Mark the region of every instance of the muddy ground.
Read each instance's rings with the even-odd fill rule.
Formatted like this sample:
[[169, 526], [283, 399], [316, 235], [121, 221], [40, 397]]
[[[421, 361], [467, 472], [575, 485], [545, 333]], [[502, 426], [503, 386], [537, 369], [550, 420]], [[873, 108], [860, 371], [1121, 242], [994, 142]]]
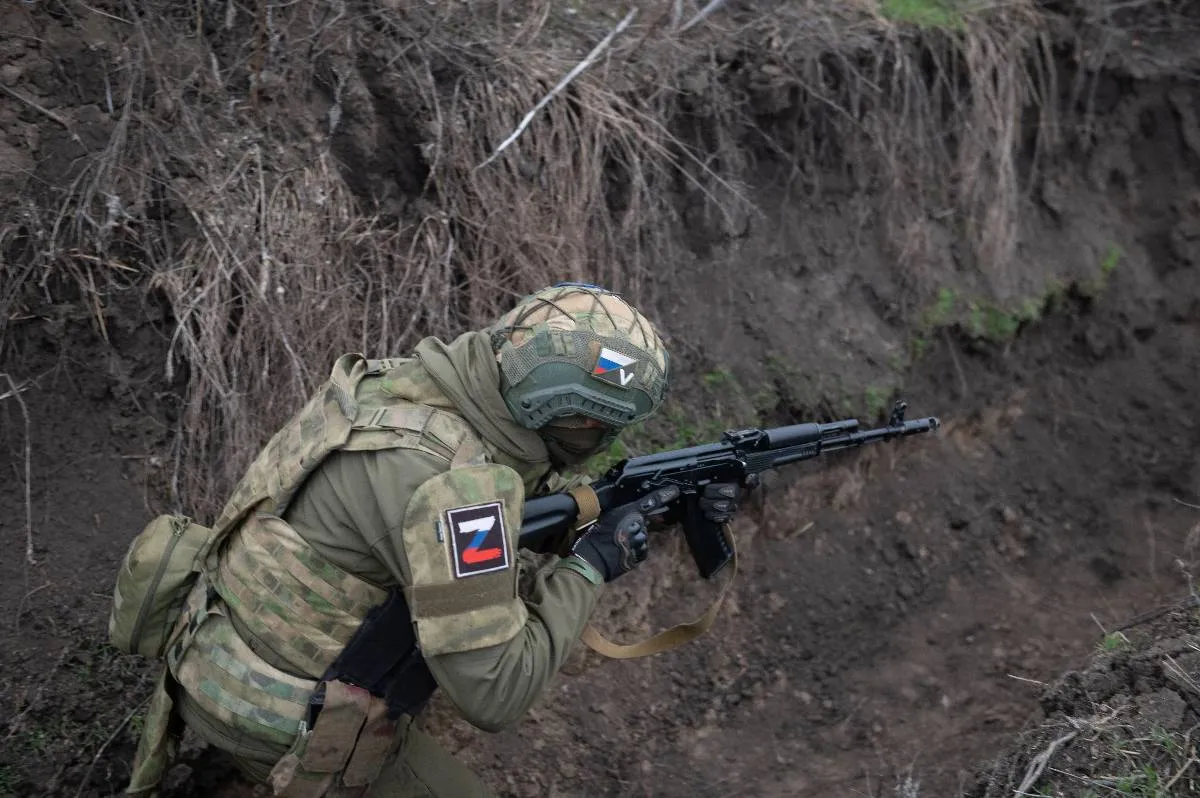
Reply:
[[[861, 397], [901, 385], [915, 415], [937, 414], [945, 424], [938, 436], [806, 464], [778, 477], [737, 522], [741, 573], [719, 624], [700, 642], [646, 661], [616, 663], [580, 652], [521, 726], [492, 736], [434, 718], [443, 738], [504, 795], [827, 796], [955, 795], [980, 788], [978, 773], [1025, 728], [1062, 709], [1060, 674], [1085, 664], [1108, 630], [1187, 594], [1196, 558], [1192, 546], [1200, 499], [1200, 127], [1200, 92], [1194, 83], [1119, 75], [1098, 83], [1092, 143], [1042, 174], [1030, 193], [1022, 247], [1045, 311], [1004, 340], [988, 343], [953, 325], [918, 331], [898, 311], [904, 288], [857, 225], [858, 209], [850, 192], [811, 206], [791, 200], [764, 164], [755, 196], [763, 212], [743, 239], [692, 246], [684, 283], [668, 287], [656, 314], [679, 345], [685, 375], [674, 414], [699, 418], [715, 410], [730, 427], [745, 422], [763, 389], [773, 395], [765, 416], [778, 423], [866, 411]], [[0, 795], [113, 795], [124, 785], [153, 669], [103, 646], [112, 578], [127, 541], [168, 500], [181, 385], [162, 376], [171, 322], [155, 293], [132, 291], [112, 299], [100, 338], [87, 307], [44, 293], [8, 325], [0, 365], [0, 455], [0, 706]], [[602, 609], [605, 628], [626, 639], [697, 613], [713, 586], [697, 585], [677, 541], [663, 541], [648, 566], [611, 592]], [[171, 795], [250, 795], [222, 758], [192, 746], [172, 776]], [[41, 150], [19, 146], [42, 115], [0, 96], [0, 119], [12, 122], [1, 153], [25, 170]], [[1115, 241], [1123, 254], [1099, 274], [1097, 267]], [[1149, 695], [1163, 689], [1161, 678], [1141, 685]], [[1048, 277], [1067, 278], [1051, 292]]]

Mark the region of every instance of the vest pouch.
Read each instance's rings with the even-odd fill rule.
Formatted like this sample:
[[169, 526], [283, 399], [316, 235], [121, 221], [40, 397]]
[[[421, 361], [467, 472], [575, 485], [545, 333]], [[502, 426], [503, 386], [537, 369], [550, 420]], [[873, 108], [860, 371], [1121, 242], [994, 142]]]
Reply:
[[199, 557], [212, 537], [212, 530], [193, 522], [188, 517], [179, 515], [161, 515], [151, 521], [133, 541], [122, 562], [114, 590], [109, 623], [109, 638], [112, 645], [124, 653], [134, 653], [156, 659], [161, 658], [188, 594], [202, 567]]
[[310, 729], [307, 721], [303, 723], [291, 748], [275, 765], [268, 779], [274, 794], [280, 798], [326, 798], [334, 795], [343, 798], [365, 794], [386, 763], [392, 760], [406, 737], [411, 718], [403, 720], [388, 720], [386, 701], [371, 695], [367, 689], [335, 679], [322, 682], [310, 701], [309, 719], [316, 717]]

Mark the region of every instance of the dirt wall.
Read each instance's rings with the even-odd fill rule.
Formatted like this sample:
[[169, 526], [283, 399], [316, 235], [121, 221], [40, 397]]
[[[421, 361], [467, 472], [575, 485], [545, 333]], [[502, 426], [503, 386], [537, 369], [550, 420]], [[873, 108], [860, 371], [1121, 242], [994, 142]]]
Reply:
[[[661, 263], [646, 261], [637, 286], [670, 336], [683, 373], [662, 427], [643, 432], [642, 444], [716, 435], [723, 426], [857, 415], [869, 420], [900, 389], [916, 413], [942, 416], [940, 436], [796, 468], [774, 481], [739, 521], [740, 578], [720, 623], [701, 643], [645, 661], [611, 664], [581, 652], [519, 728], [486, 736], [434, 714], [439, 734], [504, 795], [952, 795], [976, 786], [974, 771], [1039, 714], [1038, 699], [1064, 668], [1081, 664], [1109, 628], [1188, 591], [1195, 513], [1175, 501], [1199, 500], [1197, 376], [1200, 372], [1200, 99], [1189, 54], [1146, 20], [1147, 30], [1084, 25], [1052, 36], [1055, 114], [1026, 113], [1025, 125], [1056, 124], [1054, 137], [1025, 134], [1014, 155], [1022, 179], [1013, 258], [1004, 269], [984, 268], [962, 207], [921, 207], [917, 216], [888, 216], [876, 171], [856, 169], [832, 143], [803, 160], [775, 145], [790, 131], [827, 125], [778, 79], [779, 60], [712, 51], [738, 101], [738, 125], [716, 126], [729, 106], [694, 104], [678, 131], [741, 158], [737, 192], [751, 201], [715, 203], [686, 178], [671, 184], [671, 224]], [[34, 257], [40, 198], [97, 180], [95, 153], [112, 146], [123, 119], [123, 23], [69, 4], [5, 10], [1, 81], [18, 95], [0, 94], [0, 178], [19, 200], [4, 219], [4, 282], [0, 398], [0, 535], [10, 555], [0, 560], [0, 692], [11, 712], [0, 732], [0, 795], [113, 795], [123, 785], [152, 668], [103, 647], [107, 594], [124, 544], [151, 514], [179, 497], [181, 428], [188, 423], [187, 366], [177, 355], [182, 324], [158, 275], [150, 290], [121, 271], [154, 245], [166, 263], [191, 251], [181, 244], [218, 229], [252, 253], [221, 262], [227, 284], [257, 287], [263, 263], [254, 249], [264, 218], [257, 181], [284, 175], [253, 165], [255, 146], [272, 169], [292, 157], [280, 143], [325, 136], [333, 106], [342, 110], [321, 167], [347, 187], [338, 209], [372, 198], [380, 227], [345, 227], [338, 216], [318, 230], [354, 230], [383, 253], [427, 175], [400, 97], [376, 81], [381, 65], [369, 59], [339, 64], [302, 103], [248, 139], [233, 107], [210, 106], [222, 171], [199, 173], [196, 160], [171, 161], [177, 192], [237, 188], [255, 212], [213, 223], [166, 191], [139, 209], [100, 201], [108, 216], [60, 218], [86, 232], [67, 260]], [[616, 635], [630, 638], [696, 613], [713, 588], [696, 582], [678, 540], [661, 540], [646, 568], [608, 593], [598, 618]], [[171, 795], [251, 795], [221, 758], [191, 747], [172, 778]], [[249, 74], [214, 5], [200, 26], [231, 84]], [[251, 313], [284, 315], [285, 304], [256, 310], [229, 295], [226, 314], [206, 323], [233, 348], [265, 327], [231, 335]], [[282, 413], [287, 391], [306, 378], [280, 343], [271, 366], [286, 386], [267, 408]], [[406, 340], [391, 323], [353, 335], [390, 347]], [[147, 92], [156, 103], [214, 99], [199, 81], [183, 94]], [[314, 172], [293, 185], [297, 197], [331, 185]], [[837, 68], [802, 75], [812, 88], [837, 84]], [[314, 326], [312, 351], [345, 332]], [[453, 269], [443, 274], [450, 293], [471, 276]], [[1118, 48], [1101, 34], [1139, 39], [1138, 48]], [[481, 281], [503, 297], [520, 288]], [[318, 204], [276, 209], [311, 215]], [[285, 93], [267, 81], [262, 101]], [[727, 96], [691, 85], [699, 99]], [[82, 268], [99, 251], [103, 269]]]

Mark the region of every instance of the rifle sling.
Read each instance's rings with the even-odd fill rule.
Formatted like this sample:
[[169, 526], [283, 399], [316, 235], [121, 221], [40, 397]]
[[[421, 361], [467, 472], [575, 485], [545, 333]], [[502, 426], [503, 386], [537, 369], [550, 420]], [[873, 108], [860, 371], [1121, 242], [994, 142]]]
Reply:
[[707, 631], [713, 624], [737, 574], [736, 548], [731, 528], [727, 524], [724, 530], [734, 552], [731, 575], [705, 613], [693, 621], [677, 625], [640, 642], [632, 644], [620, 644], [609, 640], [590, 623], [582, 631], [581, 640], [594, 651], [606, 657], [616, 659], [628, 659], [644, 657], [670, 650], [693, 640]]

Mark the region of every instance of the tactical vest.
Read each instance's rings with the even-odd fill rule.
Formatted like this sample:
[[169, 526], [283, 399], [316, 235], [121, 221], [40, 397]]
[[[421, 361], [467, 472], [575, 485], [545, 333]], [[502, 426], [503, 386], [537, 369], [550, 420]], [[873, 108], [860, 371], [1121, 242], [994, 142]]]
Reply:
[[[403, 540], [412, 572], [412, 584], [404, 586], [404, 598], [423, 652], [435, 654], [493, 645], [511, 639], [527, 621], [526, 605], [517, 598], [515, 556], [524, 479], [511, 469], [491, 463], [485, 446], [464, 419], [454, 413], [403, 399], [383, 391], [379, 377], [399, 364], [347, 355], [337, 360], [330, 378], [267, 444], [240, 481], [216, 523], [203, 574], [192, 591], [167, 653], [168, 669], [189, 701], [228, 732], [209, 741], [233, 751], [286, 751], [271, 776], [277, 795], [320, 796], [332, 785], [366, 788], [399, 744], [402, 732], [371, 699], [338, 682], [320, 682], [372, 608], [384, 604], [389, 591], [348, 573], [318, 553], [281, 517], [303, 483], [331, 452], [408, 448], [445, 459], [448, 470], [416, 490], [408, 509]], [[467, 592], [456, 583], [440, 525], [446, 497], [474, 497], [498, 500], [503, 509], [512, 569], [472, 578]], [[350, 726], [319, 741], [321, 752], [311, 752], [310, 701], [317, 689], [326, 704], [321, 716], [348, 715]], [[156, 721], [163, 733], [144, 735], [138, 754], [139, 763], [168, 760], [167, 718]], [[155, 695], [154, 705], [170, 713], [171, 696]], [[130, 792], [156, 778], [135, 775]], [[321, 723], [336, 732], [334, 719]]]

